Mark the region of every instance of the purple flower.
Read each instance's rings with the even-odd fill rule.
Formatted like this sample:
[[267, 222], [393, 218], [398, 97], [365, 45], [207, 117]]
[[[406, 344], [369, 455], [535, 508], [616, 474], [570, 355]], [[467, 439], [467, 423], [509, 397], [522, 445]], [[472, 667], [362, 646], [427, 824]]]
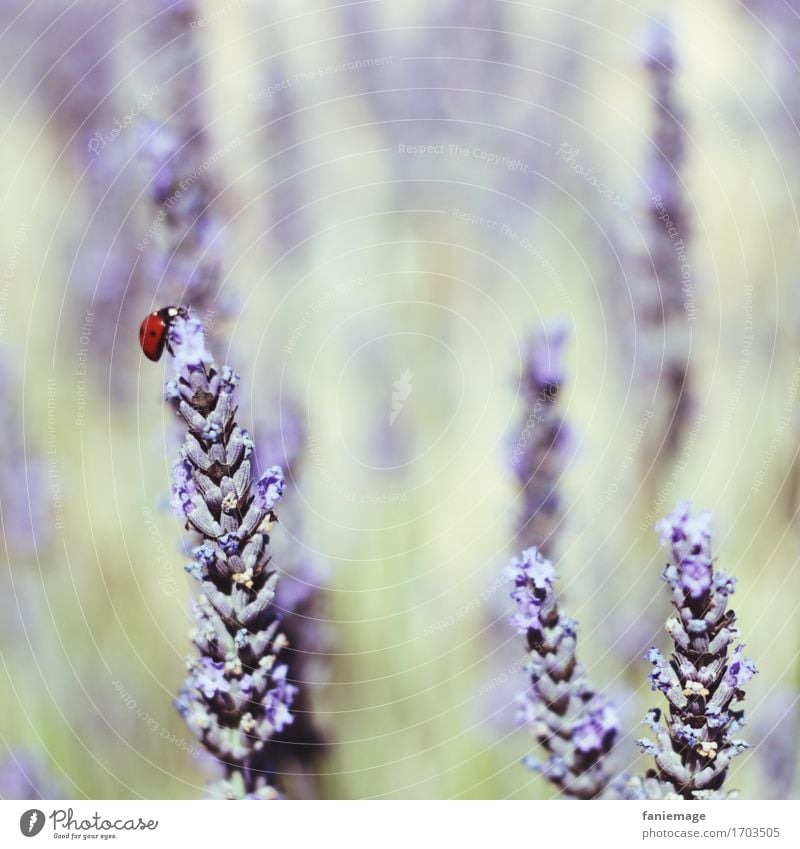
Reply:
[[231, 689], [231, 684], [224, 676], [225, 662], [216, 662], [208, 657], [202, 657], [198, 662], [194, 678], [195, 684], [207, 700], [213, 700], [218, 693], [229, 693]]
[[684, 111], [677, 94], [679, 65], [673, 33], [659, 20], [647, 29], [641, 57], [649, 79], [652, 120], [643, 179], [647, 189], [640, 199], [637, 219], [641, 242], [626, 248], [620, 242], [609, 277], [614, 288], [613, 302], [618, 310], [614, 323], [629, 330], [618, 334], [625, 369], [637, 391], [639, 414], [653, 420], [642, 448], [647, 465], [660, 457], [665, 460], [683, 440], [693, 412], [692, 346], [691, 325], [696, 316], [698, 301], [691, 252], [691, 198], [683, 174], [689, 138]]
[[729, 686], [737, 690], [741, 690], [745, 684], [753, 678], [757, 671], [753, 662], [750, 658], [743, 657], [744, 644], [740, 644], [735, 649], [729, 663], [725, 679]]
[[230, 557], [236, 555], [240, 552], [240, 542], [237, 536], [231, 533], [227, 533], [219, 538], [218, 543], [223, 552]]
[[[150, 298], [156, 288], [162, 303], [184, 304], [205, 315], [223, 312], [228, 308], [219, 295], [223, 262], [222, 224], [212, 205], [218, 191], [215, 184], [214, 165], [221, 155], [209, 145], [207, 105], [207, 90], [198, 29], [194, 24], [200, 13], [194, 0], [166, 4], [155, 0], [160, 13], [151, 17], [142, 26], [143, 39], [148, 42], [154, 60], [151, 64], [160, 77], [157, 82], [163, 89], [155, 105], [165, 120], [142, 121], [138, 128], [139, 158], [149, 169], [150, 222], [139, 243], [148, 277]], [[226, 154], [236, 149], [230, 145], [224, 149]]]
[[598, 703], [588, 709], [574, 724], [572, 730], [572, 739], [578, 751], [583, 753], [604, 752], [611, 748], [620, 730], [619, 718], [615, 710], [598, 698]]
[[659, 649], [653, 647], [648, 652], [646, 656], [653, 666], [653, 669], [648, 676], [652, 689], [667, 692], [672, 682], [668, 667]]
[[563, 351], [567, 336], [566, 324], [558, 323], [530, 339], [520, 383], [521, 393], [526, 403], [523, 420], [516, 433], [512, 453], [512, 467], [522, 494], [523, 508], [518, 521], [518, 538], [525, 548], [536, 546], [545, 556], [550, 556], [563, 518], [560, 491], [560, 480], [566, 466], [570, 438], [569, 429], [558, 409], [559, 396], [564, 378]]
[[295, 720], [290, 711], [294, 698], [298, 691], [297, 687], [287, 682], [288, 665], [280, 665], [273, 671], [272, 678], [274, 686], [268, 693], [265, 701], [267, 718], [278, 734]]
[[175, 374], [177, 379], [186, 378], [194, 371], [202, 371], [213, 362], [213, 358], [206, 348], [203, 324], [193, 315], [178, 317], [171, 322], [169, 332], [169, 340], [174, 352], [173, 357]]
[[523, 634], [527, 633], [530, 629], [540, 627], [539, 612], [540, 612], [541, 602], [527, 587], [523, 587], [512, 592], [511, 597], [515, 602], [516, 606], [516, 611], [511, 620], [511, 624], [516, 628], [518, 633]]
[[565, 322], [558, 322], [530, 340], [525, 364], [526, 368], [523, 377], [523, 387], [530, 400], [534, 400], [543, 392], [557, 394], [565, 380], [564, 348], [568, 339], [568, 328]]
[[9, 800], [57, 800], [63, 798], [63, 791], [59, 788], [38, 757], [26, 750], [11, 751], [0, 760], [0, 799]]
[[654, 667], [649, 676], [653, 689], [662, 691], [669, 704], [669, 711], [661, 721], [660, 712], [650, 711], [647, 722], [656, 735], [656, 741], [640, 740], [642, 750], [654, 755], [657, 769], [631, 781], [630, 788], [635, 797], [653, 799], [672, 798], [703, 799], [728, 797], [723, 787], [731, 760], [747, 748], [747, 744], [734, 736], [743, 724], [743, 711], [739, 704], [744, 695], [742, 688], [756, 672], [753, 662], [742, 655], [743, 646], [739, 645], [729, 657], [729, 649], [737, 635], [735, 612], [727, 609], [728, 598], [733, 593], [733, 583], [727, 574], [719, 572], [712, 576], [710, 513], [692, 516], [687, 502], [680, 502], [674, 512], [656, 526], [662, 542], [669, 547], [672, 558], [666, 572], [676, 613], [666, 625], [673, 642], [673, 653], [667, 662], [655, 647], [646, 656]]
[[695, 517], [690, 516], [688, 501], [681, 501], [673, 512], [667, 518], [656, 523], [655, 528], [660, 535], [661, 543], [671, 547], [673, 563], [665, 573], [666, 580], [673, 586], [679, 585], [693, 598], [700, 598], [710, 589], [713, 576], [712, 560], [710, 555], [711, 527], [711, 514], [707, 512]]
[[800, 695], [794, 685], [783, 685], [770, 690], [769, 698], [762, 701], [752, 715], [754, 754], [759, 770], [760, 797], [766, 799], [795, 799], [798, 768], [797, 752], [800, 748]]
[[273, 466], [256, 482], [256, 502], [261, 510], [270, 512], [283, 495], [285, 484], [283, 472], [279, 466]]
[[24, 417], [19, 402], [19, 381], [11, 374], [8, 364], [14, 361], [9, 352], [0, 347], [0, 516], [3, 539], [12, 556], [27, 557], [48, 544], [51, 537], [54, 501], [47, 479], [47, 468], [44, 457], [38, 450], [30, 434], [25, 434]]
[[691, 515], [689, 502], [685, 499], [678, 502], [674, 511], [665, 518], [655, 523], [655, 530], [660, 534], [660, 541], [662, 545], [671, 545], [679, 559], [690, 553], [709, 553], [712, 536], [712, 530], [711, 526], [712, 516], [709, 510], [695, 517]]
[[551, 586], [556, 577], [554, 568], [550, 561], [546, 560], [539, 549], [531, 548], [524, 551], [520, 558], [514, 557], [507, 568], [507, 574], [519, 586], [525, 586], [529, 580], [535, 589], [545, 589]]
[[576, 658], [576, 623], [560, 613], [554, 590], [554, 569], [536, 548], [530, 548], [507, 567], [517, 586], [512, 595], [517, 605], [517, 613], [512, 622], [526, 637], [531, 687], [520, 698], [520, 716], [549, 757], [544, 763], [528, 758], [528, 765], [539, 771], [568, 797], [584, 799], [615, 796], [619, 790], [608, 760], [620, 728], [616, 712], [607, 700], [591, 686]]
[[173, 496], [171, 504], [178, 518], [188, 517], [194, 508], [193, 500], [199, 494], [192, 475], [192, 467], [188, 460], [179, 458], [174, 464], [172, 470], [172, 490]]
[[275, 662], [288, 643], [272, 606], [278, 581], [268, 550], [273, 508], [283, 492], [283, 472], [276, 466], [253, 485], [248, 445], [253, 443], [233, 419], [237, 410], [231, 369], [220, 369], [207, 351], [199, 321], [191, 314], [176, 319], [169, 339], [178, 374], [170, 397], [187, 429], [180, 457], [173, 467], [173, 506], [202, 540], [194, 549], [189, 572], [202, 583], [202, 594], [192, 608], [196, 625], [193, 640], [200, 657], [189, 664], [189, 674], [179, 697], [179, 709], [193, 733], [223, 766], [224, 777], [211, 791], [224, 798], [274, 798], [279, 794], [272, 783], [274, 753], [271, 743], [273, 736], [292, 723], [290, 708], [298, 689], [287, 681], [287, 665]]

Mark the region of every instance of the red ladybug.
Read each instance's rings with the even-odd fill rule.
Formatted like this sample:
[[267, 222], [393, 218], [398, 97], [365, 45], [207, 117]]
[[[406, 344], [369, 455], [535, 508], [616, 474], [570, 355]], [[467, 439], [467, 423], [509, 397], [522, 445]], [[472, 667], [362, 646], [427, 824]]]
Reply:
[[185, 317], [189, 314], [184, 307], [169, 306], [153, 312], [142, 321], [139, 332], [140, 345], [145, 356], [152, 361], [158, 361], [161, 357], [165, 348], [169, 350], [168, 335], [170, 325], [178, 316]]

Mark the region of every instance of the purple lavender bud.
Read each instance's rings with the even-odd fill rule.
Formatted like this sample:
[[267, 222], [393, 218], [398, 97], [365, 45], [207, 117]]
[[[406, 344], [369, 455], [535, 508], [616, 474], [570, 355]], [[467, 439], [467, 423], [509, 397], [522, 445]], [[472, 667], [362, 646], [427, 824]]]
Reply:
[[526, 362], [526, 370], [523, 377], [523, 388], [530, 400], [535, 400], [542, 392], [553, 395], [558, 394], [566, 376], [563, 359], [564, 348], [568, 338], [568, 329], [565, 323], [557, 323], [539, 335], [532, 338], [529, 343]]
[[753, 678], [757, 671], [752, 659], [741, 656], [745, 646], [741, 644], [737, 646], [729, 663], [725, 678], [726, 683], [732, 688], [737, 690], [741, 690], [745, 684]]
[[237, 536], [231, 533], [227, 533], [218, 538], [218, 543], [223, 552], [230, 557], [239, 554], [241, 549], [240, 542]]
[[713, 571], [710, 551], [711, 531], [711, 514], [707, 512], [693, 518], [687, 501], [682, 500], [668, 517], [656, 523], [655, 528], [658, 533], [662, 544], [671, 546], [673, 563], [666, 569], [665, 578], [675, 588], [677, 584], [696, 599], [704, 595], [710, 589], [713, 578]]
[[202, 324], [193, 314], [186, 317], [179, 317], [171, 322], [169, 330], [169, 340], [174, 352], [173, 356], [176, 378], [187, 377], [194, 371], [203, 372], [205, 367], [213, 363], [213, 358], [206, 347], [204, 329]]
[[219, 693], [225, 694], [230, 692], [231, 686], [224, 676], [225, 663], [221, 662], [216, 662], [207, 657], [202, 657], [197, 663], [195, 669], [195, 683], [198, 688], [208, 700], [214, 700]]
[[608, 759], [621, 727], [615, 709], [586, 679], [584, 669], [576, 660], [576, 623], [559, 612], [553, 585], [555, 578], [554, 568], [536, 548], [530, 548], [507, 567], [517, 586], [512, 596], [518, 608], [512, 624], [519, 630], [525, 623], [531, 687], [520, 698], [520, 718], [550, 757], [545, 764], [530, 760], [529, 765], [538, 770], [567, 797], [585, 799], [615, 796], [618, 790]]
[[283, 472], [275, 466], [254, 483], [244, 433], [233, 419], [237, 409], [230, 369], [220, 369], [207, 350], [200, 324], [192, 314], [175, 318], [170, 331], [170, 348], [175, 367], [173, 402], [188, 431], [173, 470], [173, 507], [201, 539], [188, 570], [201, 584], [202, 592], [192, 611], [197, 626], [192, 639], [200, 656], [188, 664], [189, 673], [179, 698], [179, 709], [191, 730], [222, 765], [225, 777], [211, 791], [225, 798], [274, 798], [279, 795], [274, 786], [272, 738], [292, 723], [290, 708], [298, 689], [287, 681], [288, 667], [275, 661], [287, 643], [272, 606], [279, 576], [271, 565], [268, 547], [274, 508], [283, 491]]
[[188, 460], [180, 459], [175, 462], [172, 471], [172, 490], [173, 496], [171, 504], [178, 518], [188, 517], [194, 508], [193, 500], [198, 494], [192, 475], [192, 467]]
[[299, 688], [287, 682], [288, 666], [284, 664], [275, 668], [272, 676], [275, 687], [269, 692], [266, 707], [266, 714], [276, 733], [280, 733], [294, 721], [294, 716], [289, 712]]
[[558, 410], [558, 401], [565, 374], [562, 351], [568, 335], [565, 324], [557, 324], [530, 338], [521, 381], [521, 391], [526, 403], [525, 417], [517, 433], [517, 438], [512, 453], [512, 466], [522, 493], [523, 509], [519, 518], [518, 538], [525, 548], [536, 547], [546, 556], [551, 556], [557, 533], [563, 519], [563, 511], [559, 489], [560, 480], [566, 465], [570, 436], [568, 427]]
[[280, 466], [273, 466], [256, 482], [256, 496], [255, 500], [260, 509], [270, 512], [283, 495], [285, 484], [283, 472]]
[[677, 613], [667, 622], [667, 630], [673, 641], [673, 652], [667, 661], [657, 649], [651, 649], [646, 656], [653, 666], [650, 678], [652, 687], [663, 692], [669, 704], [669, 711], [662, 722], [658, 713], [650, 712], [647, 721], [656, 736], [656, 741], [640, 741], [643, 750], [654, 755], [657, 768], [630, 782], [634, 797], [654, 799], [669, 798], [702, 799], [728, 797], [723, 787], [731, 760], [747, 748], [747, 743], [734, 737], [743, 724], [742, 688], [756, 672], [753, 662], [743, 656], [743, 646], [739, 645], [729, 656], [729, 650], [738, 633], [735, 612], [727, 609], [727, 601], [733, 590], [732, 580], [722, 572], [712, 573], [710, 513], [704, 513], [692, 518], [687, 501], [681, 501], [673, 513], [657, 525], [661, 540], [670, 549], [671, 561], [665, 574], [672, 591], [672, 601]]
[[671, 685], [672, 680], [669, 674], [669, 669], [660, 650], [654, 647], [648, 651], [646, 657], [654, 667], [648, 677], [652, 689], [666, 693]]
[[521, 558], [514, 557], [507, 569], [508, 574], [519, 587], [525, 586], [529, 580], [535, 589], [543, 590], [550, 586], [555, 579], [555, 571], [550, 561], [546, 560], [538, 548], [533, 556], [526, 556], [526, 551]]
[[615, 711], [606, 704], [600, 703], [588, 709], [585, 714], [573, 726], [572, 737], [576, 747], [581, 753], [605, 752], [611, 748], [620, 730], [619, 719]]

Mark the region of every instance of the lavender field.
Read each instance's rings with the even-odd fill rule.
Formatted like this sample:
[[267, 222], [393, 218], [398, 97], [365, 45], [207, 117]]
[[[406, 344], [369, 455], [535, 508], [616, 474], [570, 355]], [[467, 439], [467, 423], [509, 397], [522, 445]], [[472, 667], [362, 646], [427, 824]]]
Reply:
[[0, 263], [0, 693], [0, 799], [798, 799], [800, 747], [800, 1], [786, 0], [639, 2], [488, 0], [272, 0], [5, 0], [0, 7]]

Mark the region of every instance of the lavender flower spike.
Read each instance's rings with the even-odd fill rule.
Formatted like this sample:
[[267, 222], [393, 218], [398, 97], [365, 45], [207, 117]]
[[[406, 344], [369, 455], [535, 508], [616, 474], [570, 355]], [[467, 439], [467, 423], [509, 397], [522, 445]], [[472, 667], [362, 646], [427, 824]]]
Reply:
[[237, 138], [217, 152], [211, 149], [207, 127], [209, 123], [203, 56], [197, 25], [201, 18], [201, 10], [194, 0], [153, 0], [153, 7], [161, 11], [149, 20], [142, 33], [151, 40], [145, 47], [151, 59], [147, 66], [158, 76], [154, 86], [165, 91], [153, 103], [153, 111], [161, 110], [160, 120], [155, 117], [143, 124], [140, 137], [142, 157], [150, 173], [149, 193], [154, 218], [137, 248], [145, 253], [146, 277], [156, 282], [159, 293], [155, 298], [163, 302], [183, 303], [202, 313], [208, 325], [216, 312], [226, 313], [228, 306], [221, 290], [224, 253], [222, 232], [225, 224], [215, 210], [215, 199], [218, 194], [214, 167], [220, 158], [236, 148]]
[[678, 613], [667, 621], [666, 628], [675, 645], [668, 661], [654, 647], [646, 655], [654, 667], [649, 676], [652, 688], [663, 692], [669, 704], [668, 715], [662, 721], [659, 709], [652, 710], [645, 719], [656, 735], [656, 743], [646, 739], [638, 741], [642, 751], [655, 755], [656, 769], [633, 781], [633, 794], [642, 798], [723, 799], [730, 795], [722, 789], [731, 760], [747, 748], [747, 744], [735, 736], [744, 723], [743, 712], [739, 705], [744, 696], [743, 688], [756, 672], [753, 662], [744, 656], [741, 643], [729, 652], [738, 637], [735, 612], [727, 608], [728, 597], [734, 592], [734, 580], [721, 570], [712, 570], [710, 513], [692, 517], [688, 502], [682, 501], [671, 515], [656, 524], [662, 543], [670, 546], [671, 558], [663, 576], [672, 589], [672, 601]]
[[526, 404], [526, 416], [512, 453], [512, 466], [522, 493], [523, 508], [519, 520], [518, 540], [523, 548], [535, 546], [546, 556], [552, 557], [557, 534], [563, 517], [559, 484], [565, 465], [570, 436], [569, 429], [558, 409], [559, 396], [564, 379], [563, 348], [567, 338], [567, 325], [557, 324], [534, 336], [530, 340], [521, 380], [521, 391]]
[[665, 23], [659, 22], [652, 27], [646, 61], [655, 109], [655, 119], [652, 131], [652, 152], [646, 178], [650, 191], [646, 256], [641, 257], [644, 281], [639, 293], [642, 300], [637, 309], [641, 315], [646, 377], [649, 383], [663, 387], [659, 394], [669, 402], [664, 412], [667, 417], [666, 448], [672, 450], [679, 444], [688, 423], [692, 407], [692, 384], [690, 363], [691, 343], [690, 327], [696, 312], [692, 267], [688, 257], [691, 226], [689, 203], [682, 176], [687, 152], [687, 133], [684, 114], [676, 93], [677, 62], [673, 35]]
[[179, 709], [193, 733], [224, 767], [224, 779], [211, 791], [226, 798], [269, 799], [281, 795], [273, 785], [266, 743], [294, 720], [290, 710], [297, 688], [287, 681], [287, 666], [277, 662], [278, 654], [288, 643], [271, 608], [278, 578], [267, 553], [275, 506], [283, 494], [284, 480], [280, 467], [273, 466], [254, 483], [251, 473], [252, 439], [234, 420], [236, 409], [234, 394], [239, 377], [227, 367], [220, 369], [205, 347], [200, 321], [191, 313], [172, 322], [169, 337], [175, 364], [175, 380], [167, 385], [167, 398], [173, 401], [188, 431], [173, 470], [173, 509], [201, 539], [186, 570], [201, 584], [202, 592], [192, 611], [197, 626], [192, 639], [201, 656], [188, 662], [189, 674], [178, 700]]
[[512, 622], [520, 633], [526, 634], [531, 688], [521, 696], [520, 720], [527, 725], [549, 756], [547, 763], [528, 758], [527, 765], [538, 771], [559, 788], [564, 796], [578, 799], [615, 798], [619, 790], [614, 774], [609, 768], [609, 756], [620, 729], [618, 717], [611, 704], [586, 681], [584, 670], [576, 658], [576, 622], [562, 615], [559, 610], [553, 586], [555, 574], [552, 564], [535, 548], [530, 548], [512, 561], [507, 569], [516, 586], [512, 596], [517, 606]]

